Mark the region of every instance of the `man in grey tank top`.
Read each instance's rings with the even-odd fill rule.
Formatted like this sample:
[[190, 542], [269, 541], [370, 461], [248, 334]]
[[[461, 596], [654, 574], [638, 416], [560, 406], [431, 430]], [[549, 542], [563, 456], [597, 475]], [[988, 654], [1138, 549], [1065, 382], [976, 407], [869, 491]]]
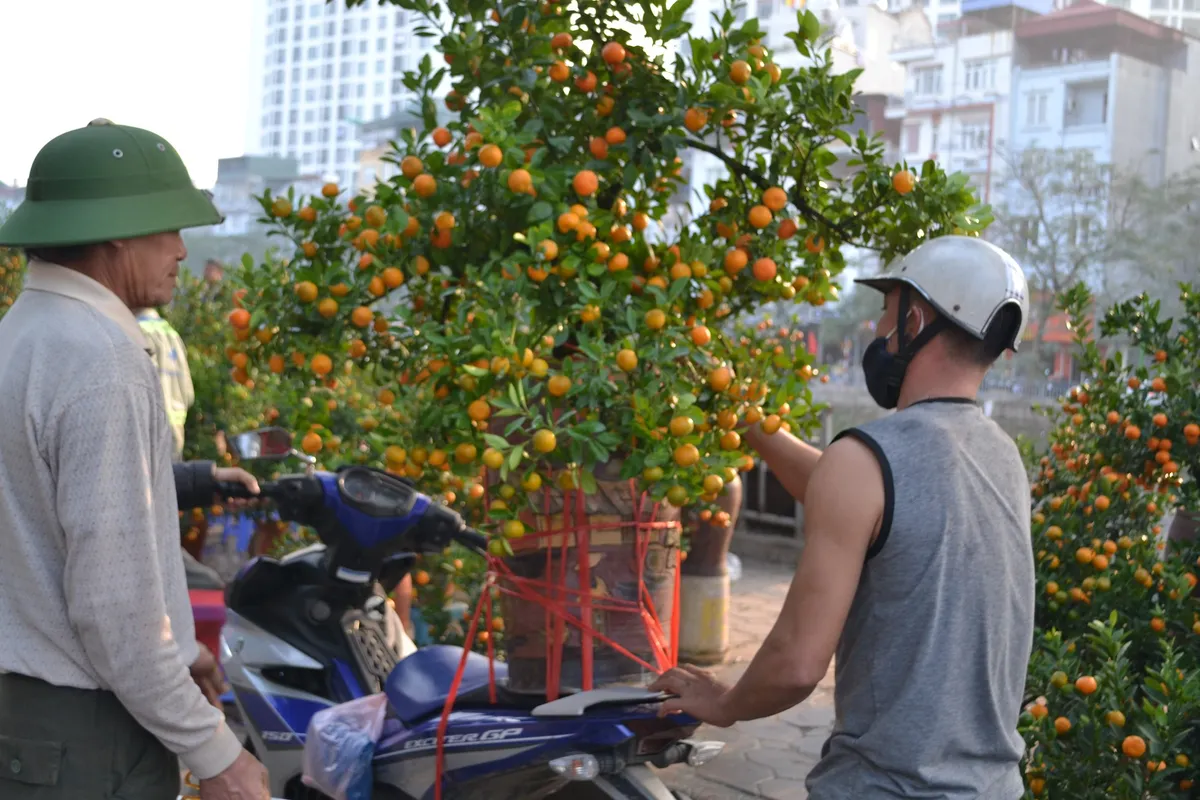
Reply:
[[884, 294], [884, 312], [862, 362], [868, 389], [878, 405], [898, 412], [842, 433], [824, 453], [783, 432], [767, 435], [755, 427], [746, 436], [788, 490], [805, 504], [805, 547], [779, 619], [737, 685], [726, 687], [698, 668], [684, 667], [666, 672], [654, 686], [679, 696], [664, 704], [664, 713], [683, 711], [720, 726], [776, 714], [803, 701], [823, 678], [836, 652], [835, 727], [807, 781], [810, 799], [933, 798], [1014, 800], [1024, 794], [1019, 765], [1024, 746], [1016, 729], [1032, 642], [1035, 592], [1027, 475], [1014, 442], [980, 410], [974, 399], [989, 367], [1006, 350], [1019, 344], [1029, 306], [1023, 270], [1007, 253], [975, 237], [945, 236], [924, 243], [875, 277], [858, 281]]

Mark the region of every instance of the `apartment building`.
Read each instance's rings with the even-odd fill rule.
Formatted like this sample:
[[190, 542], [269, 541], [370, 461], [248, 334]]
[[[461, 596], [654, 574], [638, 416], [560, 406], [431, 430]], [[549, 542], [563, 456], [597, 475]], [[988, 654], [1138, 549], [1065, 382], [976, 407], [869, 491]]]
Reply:
[[1021, 23], [1051, 10], [1051, 0], [963, 0], [961, 17], [939, 25], [933, 42], [925, 44], [901, 41], [890, 58], [904, 67], [907, 75], [903, 106], [889, 109], [889, 117], [903, 121], [899, 152], [903, 159], [916, 166], [932, 158], [949, 171], [966, 173], [984, 201], [991, 201], [1004, 176], [1003, 153], [1009, 146], [1014, 42], [1014, 31]]
[[1125, 10], [1082, 0], [1074, 5], [1040, 18], [1027, 20], [1017, 27], [1012, 83], [1016, 106], [1010, 135], [1015, 151], [1033, 147], [1090, 150], [1097, 163], [1140, 172], [1151, 184], [1200, 162], [1200, 105], [1193, 101], [1200, 96], [1200, 41], [1181, 30], [1169, 28]]
[[415, 68], [423, 56], [433, 51], [437, 39], [416, 35], [417, 15], [391, 4], [367, 4], [348, 10], [344, 3], [319, 0], [253, 0], [261, 41], [261, 86], [251, 110], [247, 153], [294, 158], [303, 173], [315, 172], [350, 186], [356, 179], [361, 148], [360, 123], [385, 117], [415, 99], [402, 83], [404, 73]]

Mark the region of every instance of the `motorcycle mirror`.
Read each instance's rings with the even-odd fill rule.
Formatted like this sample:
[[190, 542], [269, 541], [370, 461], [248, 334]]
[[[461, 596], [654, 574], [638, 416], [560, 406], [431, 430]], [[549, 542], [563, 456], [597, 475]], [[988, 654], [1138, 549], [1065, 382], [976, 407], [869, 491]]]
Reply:
[[288, 458], [292, 453], [292, 438], [290, 433], [283, 428], [275, 427], [269, 427], [236, 435], [233, 439], [234, 448], [240, 458], [246, 460], [280, 460]]

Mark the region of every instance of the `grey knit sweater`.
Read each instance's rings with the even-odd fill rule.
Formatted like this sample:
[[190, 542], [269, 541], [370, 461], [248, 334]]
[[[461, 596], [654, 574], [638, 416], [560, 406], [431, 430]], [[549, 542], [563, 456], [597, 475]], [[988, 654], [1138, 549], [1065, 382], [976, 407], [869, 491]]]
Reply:
[[172, 462], [173, 444], [158, 379], [133, 313], [105, 287], [76, 271], [35, 261], [30, 265], [24, 290], [0, 325], [0, 668], [58, 685], [112, 691], [138, 722], [170, 748], [197, 777], [208, 778], [224, 770], [240, 753], [240, 743], [194, 683], [187, 669], [198, 653], [181, 558]]

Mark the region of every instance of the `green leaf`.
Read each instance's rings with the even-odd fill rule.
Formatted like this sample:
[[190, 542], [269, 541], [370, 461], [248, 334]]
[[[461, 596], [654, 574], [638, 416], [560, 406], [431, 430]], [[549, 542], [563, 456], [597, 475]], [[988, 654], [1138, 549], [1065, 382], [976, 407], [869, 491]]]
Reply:
[[591, 470], [583, 469], [579, 473], [580, 483], [580, 487], [585, 494], [594, 494], [598, 492], [598, 485], [595, 477]]
[[507, 450], [510, 446], [507, 440], [497, 435], [485, 433], [483, 434], [483, 438], [486, 444], [494, 449], [502, 451]]
[[538, 201], [530, 208], [527, 219], [532, 225], [550, 219], [553, 214], [553, 208], [550, 203], [543, 201]]
[[255, 265], [255, 261], [253, 257], [250, 253], [244, 253], [241, 259], [241, 263], [244, 268], [248, 270], [253, 269]]
[[508, 458], [507, 463], [510, 470], [516, 470], [525, 454], [525, 445], [513, 448], [513, 449]]

